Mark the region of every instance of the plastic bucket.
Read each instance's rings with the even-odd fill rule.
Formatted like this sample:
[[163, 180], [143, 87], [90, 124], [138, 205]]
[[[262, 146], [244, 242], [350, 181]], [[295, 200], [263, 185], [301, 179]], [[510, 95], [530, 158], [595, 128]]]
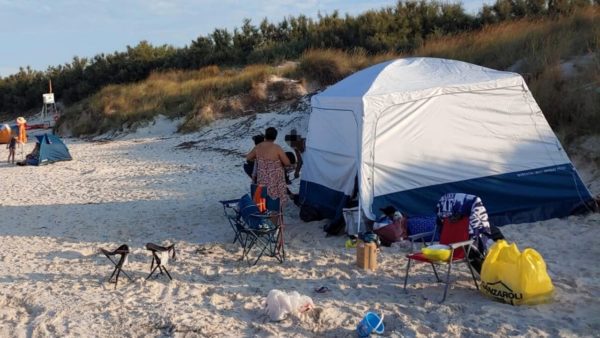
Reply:
[[366, 226], [362, 217], [359, 225], [357, 225], [359, 213], [358, 206], [353, 208], [342, 208], [343, 216], [346, 226], [345, 230], [347, 235], [357, 235], [362, 232], [366, 232]]
[[360, 338], [361, 337], [368, 337], [373, 331], [378, 334], [382, 334], [384, 331], [383, 317], [384, 319], [383, 313], [380, 318], [377, 314], [372, 312], [368, 312], [358, 324], [356, 330]]

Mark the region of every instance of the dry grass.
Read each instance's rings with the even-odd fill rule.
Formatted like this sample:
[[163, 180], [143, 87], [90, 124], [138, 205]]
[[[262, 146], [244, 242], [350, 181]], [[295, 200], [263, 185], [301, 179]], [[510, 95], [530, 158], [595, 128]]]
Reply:
[[457, 36], [431, 40], [427, 42], [415, 52], [415, 55], [441, 57], [465, 61], [497, 69], [506, 69], [513, 65], [520, 60], [524, 63], [519, 71], [536, 74], [545, 69], [547, 65], [572, 56], [581, 55], [594, 48], [598, 49], [597, 36], [597, 28], [600, 21], [600, 12], [594, 6], [570, 16], [557, 20], [545, 19], [537, 21], [527, 21], [507, 22], [487, 27], [478, 32], [461, 34]]
[[308, 51], [301, 57], [298, 69], [298, 75], [321, 86], [325, 86], [335, 83], [349, 75], [368, 66], [398, 57], [398, 54], [389, 53], [372, 56], [368, 56], [364, 51], [346, 52], [332, 49], [320, 50], [313, 49]]
[[[579, 134], [600, 134], [600, 12], [597, 7], [590, 7], [571, 16], [555, 20], [547, 19], [536, 21], [528, 21], [508, 22], [488, 27], [479, 32], [428, 41], [424, 46], [416, 51], [416, 55], [440, 57], [461, 60], [497, 69], [508, 69], [518, 72], [524, 76], [534, 96], [552, 127], [557, 131], [563, 142], [568, 144]], [[566, 74], [561, 64], [574, 58], [580, 58], [585, 55], [589, 61], [582, 62], [575, 74]]]
[[[271, 74], [277, 74], [281, 71], [271, 66], [261, 65], [253, 65], [240, 69], [230, 69], [222, 70], [215, 66], [208, 67], [194, 71], [174, 71], [153, 73], [145, 80], [137, 83], [122, 85], [109, 85], [87, 100], [76, 107], [72, 107], [67, 113], [66, 119], [60, 122], [70, 124], [75, 135], [98, 133], [102, 133], [112, 129], [128, 128], [135, 127], [136, 123], [152, 118], [159, 114], [171, 117], [178, 117], [187, 116], [191, 124], [183, 130], [191, 130], [207, 123], [217, 117], [209, 106], [220, 99], [248, 92], [258, 83], [264, 82]], [[289, 69], [282, 69], [283, 72], [289, 72]], [[236, 110], [233, 103], [231, 109]]]
[[537, 77], [530, 81], [529, 87], [549, 122], [556, 130], [564, 143], [568, 145], [579, 136], [583, 135], [600, 134], [600, 53], [596, 52], [595, 54], [587, 54], [585, 58], [579, 57], [579, 66], [574, 68], [569, 75], [565, 70], [565, 63], [561, 64], [557, 63], [550, 66]]

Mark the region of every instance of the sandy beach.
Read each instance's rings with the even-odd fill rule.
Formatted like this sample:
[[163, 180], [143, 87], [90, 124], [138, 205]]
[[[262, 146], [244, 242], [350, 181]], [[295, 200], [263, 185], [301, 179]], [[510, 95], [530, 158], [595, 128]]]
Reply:
[[[219, 200], [238, 198], [249, 191], [249, 180], [242, 171], [243, 155], [252, 148], [251, 136], [271, 125], [280, 130], [279, 144], [285, 146], [282, 136], [293, 128], [305, 132], [309, 113], [287, 111], [216, 122], [194, 134], [176, 134], [177, 122], [161, 118], [134, 133], [102, 136], [92, 140], [64, 139], [74, 160], [37, 167], [8, 165], [4, 159], [0, 163], [0, 177], [3, 189], [0, 199], [0, 337], [279, 337], [354, 337], [357, 323], [368, 310], [385, 314], [385, 337], [477, 336], [574, 337], [598, 336], [600, 329], [600, 234], [600, 213], [502, 227], [503, 234], [521, 249], [533, 247], [543, 255], [555, 287], [553, 302], [534, 306], [513, 306], [492, 301], [475, 290], [466, 267], [458, 267], [447, 301], [438, 305], [444, 286], [436, 283], [428, 265], [413, 267], [408, 294], [402, 291], [407, 252], [397, 248], [381, 248], [378, 271], [364, 271], [355, 266], [355, 250], [344, 248], [345, 236], [327, 237], [321, 229], [325, 221], [305, 223], [298, 218], [299, 209], [291, 203], [285, 208], [287, 259], [282, 265], [268, 256], [252, 267], [238, 260], [242, 250], [233, 242], [233, 232], [223, 214]], [[264, 300], [271, 289], [294, 291], [311, 297], [316, 308], [306, 314], [272, 323], [264, 310]], [[177, 259], [168, 266], [174, 280], [161, 276], [146, 280], [152, 255], [143, 247], [148, 242], [176, 245]], [[114, 249], [124, 243], [133, 250], [125, 269], [134, 281], [121, 277], [117, 288], [107, 280], [114, 268], [98, 248]], [[600, 193], [600, 176], [598, 169], [581, 159], [573, 159], [584, 181], [594, 195]], [[599, 139], [582, 144], [583, 150], [600, 152]], [[330, 293], [314, 293], [315, 287], [328, 286]], [[31, 139], [23, 153], [27, 153], [35, 146]]]

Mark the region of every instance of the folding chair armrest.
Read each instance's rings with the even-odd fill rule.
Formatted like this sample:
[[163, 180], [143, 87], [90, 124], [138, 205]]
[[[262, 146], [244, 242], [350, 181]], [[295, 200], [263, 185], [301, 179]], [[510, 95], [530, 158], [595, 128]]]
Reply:
[[453, 243], [448, 244], [448, 246], [450, 246], [452, 250], [456, 250], [458, 248], [468, 246], [472, 244], [473, 242], [472, 238], [471, 240], [469, 240]]
[[119, 248], [113, 251], [109, 251], [103, 248], [100, 248], [100, 252], [104, 254], [105, 256], [110, 257], [108, 256], [121, 255], [128, 254], [130, 253], [129, 248]]
[[230, 200], [220, 200], [219, 202], [225, 207], [231, 207], [235, 205], [239, 204], [240, 199], [234, 199]]
[[263, 219], [269, 219], [274, 216], [279, 215], [277, 214], [265, 213], [261, 213], [259, 214], [251, 214], [250, 216]]
[[282, 215], [283, 213], [279, 211], [270, 210], [266, 210], [268, 211], [264, 214], [267, 215], [270, 217], [273, 217]]
[[415, 252], [415, 243], [420, 242], [424, 245], [422, 246], [427, 246], [427, 241], [425, 241], [426, 236], [431, 236], [432, 240], [428, 242], [430, 245], [433, 240], [434, 236], [434, 231], [428, 231], [430, 232], [425, 232], [413, 235], [408, 236], [407, 239], [410, 241], [411, 245], [411, 252]]
[[431, 231], [429, 232], [425, 232], [413, 235], [408, 236], [407, 239], [413, 242], [420, 239], [424, 242], [425, 242], [423, 239], [428, 236], [433, 236], [435, 232]]

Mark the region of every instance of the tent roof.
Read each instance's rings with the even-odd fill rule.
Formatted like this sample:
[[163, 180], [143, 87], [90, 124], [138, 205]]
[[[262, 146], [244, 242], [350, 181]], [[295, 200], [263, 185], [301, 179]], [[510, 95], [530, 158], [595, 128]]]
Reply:
[[416, 57], [399, 59], [375, 65], [355, 73], [327, 89], [318, 95], [321, 99], [326, 97], [335, 98], [346, 98], [408, 93], [421, 92], [420, 96], [444, 88], [453, 87], [461, 91], [471, 91], [479, 89], [495, 88], [522, 84], [522, 78], [517, 73], [499, 71], [459, 61], [435, 58]]
[[64, 143], [58, 136], [52, 134], [46, 133], [47, 134], [37, 135], [35, 136], [39, 143], [45, 142], [50, 144], [55, 143], [65, 144]]

